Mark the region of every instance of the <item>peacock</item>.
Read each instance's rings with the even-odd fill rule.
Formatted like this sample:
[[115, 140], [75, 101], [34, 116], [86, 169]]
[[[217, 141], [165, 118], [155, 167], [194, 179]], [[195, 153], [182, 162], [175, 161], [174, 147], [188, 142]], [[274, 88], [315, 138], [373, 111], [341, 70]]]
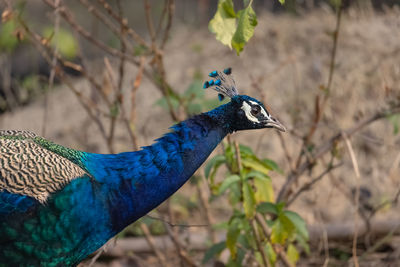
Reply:
[[229, 67], [221, 71], [214, 71], [209, 74], [211, 80], [204, 82], [204, 88], [212, 88], [217, 91], [220, 99], [228, 97], [230, 101], [210, 111], [196, 115], [171, 127], [171, 131], [155, 141], [152, 145], [144, 147], [138, 151], [115, 154], [99, 154], [84, 152], [64, 147], [47, 140], [29, 131], [0, 130], [0, 266], [75, 266], [127, 226], [143, 216], [163, 202], [182, 186], [202, 164], [226, 135], [241, 130], [272, 128], [285, 132], [285, 127], [275, 118], [268, 111], [260, 101], [246, 95], [239, 95]]

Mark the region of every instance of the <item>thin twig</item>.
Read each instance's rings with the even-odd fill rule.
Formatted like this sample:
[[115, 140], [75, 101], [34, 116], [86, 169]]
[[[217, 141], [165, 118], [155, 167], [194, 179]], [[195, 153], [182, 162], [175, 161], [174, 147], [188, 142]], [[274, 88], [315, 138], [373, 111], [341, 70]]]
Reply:
[[[106, 138], [105, 130], [101, 122], [95, 115], [93, 111], [96, 109], [96, 105], [89, 99], [84, 97], [84, 95], [72, 85], [72, 84], [66, 77], [63, 69], [58, 66], [55, 73], [59, 79], [63, 81], [70, 90], [77, 96], [78, 100], [81, 105], [85, 110], [89, 116], [95, 123], [98, 127], [103, 138]], [[49, 63], [50, 65], [52, 61], [50, 56], [46, 49], [49, 48], [45, 45], [40, 36], [30, 30], [30, 29], [22, 19], [18, 16], [18, 22], [24, 29], [28, 36], [30, 36], [33, 43], [38, 50], [41, 54], [44, 59]]]
[[342, 7], [342, 3], [337, 7], [336, 16], [336, 24], [335, 29], [332, 35], [333, 45], [331, 52], [329, 71], [327, 86], [324, 89], [324, 96], [321, 102], [320, 99], [318, 95], [317, 95], [315, 103], [315, 114], [314, 118], [313, 123], [308, 134], [305, 139], [305, 145], [309, 144], [317, 128], [319, 122], [323, 116], [329, 97], [331, 94], [331, 89], [333, 78], [335, 67], [338, 39], [340, 29], [341, 21]]
[[241, 166], [242, 168], [241, 162], [240, 149], [237, 141], [234, 141], [235, 150], [235, 154], [237, 163], [238, 173], [239, 175], [241, 172]]
[[[109, 103], [108, 107], [109, 111], [110, 123], [109, 129], [106, 141], [107, 145], [108, 148], [110, 153], [114, 153], [113, 141], [114, 139], [115, 126], [118, 114], [114, 114], [116, 108], [119, 108], [119, 106], [114, 106], [117, 105], [117, 101], [115, 100], [114, 99], [113, 103]], [[107, 57], [104, 58], [104, 63], [106, 72], [105, 72], [108, 78], [109, 82], [115, 93], [116, 95], [118, 90], [113, 72], [111, 65]]]
[[[121, 30], [104, 14], [95, 6], [89, 3], [88, 0], [79, 0], [83, 6], [84, 5], [87, 8], [88, 12], [92, 13], [95, 17], [111, 30], [112, 33], [117, 37], [119, 37], [124, 46], [127, 47], [129, 44], [126, 40], [124, 36], [125, 35], [121, 35]], [[120, 24], [123, 31], [125, 31], [124, 26], [123, 24]]]
[[94, 266], [94, 265], [99, 257], [105, 252], [106, 252], [107, 248], [108, 241], [107, 243], [103, 245], [100, 249], [98, 249], [94, 256], [91, 260], [89, 264], [88, 263], [88, 267], [90, 267]]
[[168, 234], [175, 246], [177, 250], [179, 255], [186, 264], [185, 265], [185, 266], [189, 266], [196, 267], [199, 265], [195, 263], [195, 262], [189, 255], [184, 248], [185, 247], [181, 242], [177, 236], [177, 235], [169, 225], [165, 223], [164, 225], [166, 229]]
[[[51, 64], [51, 70], [49, 78], [49, 82], [48, 91], [52, 89], [54, 85], [54, 81], [56, 73], [57, 62], [58, 46], [58, 41], [59, 35], [58, 37], [60, 22], [60, 17], [58, 11], [58, 9], [60, 5], [60, 0], [56, 0], [55, 4], [57, 8], [54, 11], [54, 32], [53, 37], [57, 38], [56, 39], [54, 43], [54, 52]], [[42, 136], [46, 136], [46, 127], [48, 119], [48, 92], [45, 92], [44, 97], [44, 105], [43, 103], [44, 109], [43, 115], [42, 132], [41, 130]]]
[[148, 0], [144, 0], [145, 14], [147, 27], [151, 38], [152, 48], [153, 50], [155, 47], [156, 33], [154, 29], [153, 22], [151, 14], [151, 6]]
[[261, 254], [263, 265], [265, 267], [269, 267], [270, 265], [267, 257], [262, 245], [260, 237], [257, 229], [257, 225], [255, 220], [253, 218], [250, 223], [251, 227], [256, 243], [257, 248], [260, 254]]
[[147, 214], [145, 216], [151, 219], [163, 222], [164, 224], [168, 224], [171, 227], [190, 228], [195, 227], [207, 227], [211, 225], [207, 224], [178, 224], [172, 223], [169, 221], [159, 217], [157, 217]]
[[355, 208], [354, 229], [355, 229], [354, 233], [352, 250], [353, 256], [354, 266], [359, 267], [358, 259], [357, 254], [357, 250], [358, 228], [358, 210], [359, 206], [360, 186], [360, 178], [359, 166], [353, 149], [349, 139], [345, 132], [344, 134], [343, 132], [343, 138], [350, 155], [354, 170], [356, 179], [356, 190], [354, 198], [355, 198]]
[[[313, 161], [307, 161], [300, 165], [295, 171], [289, 174], [285, 183], [281, 188], [277, 198], [277, 202], [287, 200], [290, 189], [294, 182], [298, 180], [301, 175], [314, 164], [315, 160], [321, 157], [331, 150], [332, 147], [342, 140], [343, 137], [342, 134], [343, 131], [339, 131], [338, 133], [334, 135], [313, 150], [316, 151], [312, 154], [313, 158]], [[400, 113], [400, 105], [398, 105], [382, 111], [378, 111], [374, 114], [367, 118], [359, 122], [354, 126], [345, 130], [346, 136], [350, 137], [357, 132], [374, 122], [383, 118], [386, 118], [388, 115]]]
[[341, 163], [334, 165], [330, 165], [319, 175], [318, 176], [302, 186], [287, 202], [286, 207], [288, 207], [304, 192], [310, 189], [311, 189], [312, 186], [323, 178], [323, 177], [334, 169], [335, 169], [343, 165], [343, 163]]
[[121, 17], [116, 13], [112, 10], [111, 6], [105, 1], [107, 0], [97, 0], [103, 7], [108, 13], [111, 16], [116, 20], [124, 27], [127, 32], [132, 38], [132, 39], [138, 43], [142, 46], [146, 48], [148, 48], [148, 46], [144, 39], [131, 28], [129, 26], [126, 18]]
[[156, 31], [156, 36], [158, 36], [161, 30], [161, 26], [162, 27], [165, 16], [168, 10], [168, 8], [169, 0], [164, 0], [164, 4], [163, 8], [158, 24]]
[[[58, 9], [60, 14], [69, 25], [83, 37], [94, 45], [111, 55], [118, 57], [121, 56], [121, 52], [118, 50], [108, 46], [102, 42], [95, 38], [86, 30], [77, 23], [70, 12], [69, 11], [66, 6], [62, 6]], [[128, 55], [126, 55], [126, 59], [133, 63], [133, 64], [137, 65], [139, 64], [137, 60], [132, 56]], [[52, 8], [55, 9], [56, 7], [54, 3], [50, 0], [41, 0], [43, 1]]]
[[166, 267], [170, 266], [166, 260], [165, 256], [157, 247], [153, 238], [147, 225], [141, 222], [140, 227], [144, 234], [147, 242], [154, 252], [161, 266], [165, 266]]
[[286, 158], [288, 162], [291, 171], [295, 170], [294, 169], [294, 165], [293, 162], [292, 157], [291, 157], [289, 152], [284, 138], [283, 137], [281, 132], [280, 131], [276, 131], [276, 132], [278, 136], [282, 147]]
[[[206, 220], [208, 225], [207, 229], [212, 242], [215, 243], [217, 242], [217, 238], [215, 232], [213, 228], [214, 220], [211, 214], [209, 203], [204, 191], [201, 187], [201, 182], [199, 181], [200, 182], [196, 183], [196, 187], [199, 197], [201, 206], [202, 206]], [[201, 176], [204, 179], [201, 179], [203, 182], [205, 177]]]
[[168, 2], [168, 16], [166, 28], [165, 27], [163, 39], [161, 45], [160, 44], [160, 49], [163, 50], [168, 39], [172, 24], [173, 17], [174, 15], [175, 5], [174, 0], [167, 0]]

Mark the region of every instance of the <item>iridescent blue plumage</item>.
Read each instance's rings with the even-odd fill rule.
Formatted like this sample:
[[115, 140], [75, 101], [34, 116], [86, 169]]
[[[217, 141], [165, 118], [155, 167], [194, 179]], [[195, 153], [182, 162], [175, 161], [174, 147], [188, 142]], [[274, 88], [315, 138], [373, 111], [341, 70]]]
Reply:
[[[200, 166], [223, 138], [228, 134], [238, 130], [274, 127], [283, 130], [282, 126], [264, 110], [264, 106], [258, 100], [242, 95], [234, 95], [230, 102], [206, 113], [200, 114], [173, 126], [171, 132], [158, 139], [153, 145], [145, 147], [140, 151], [115, 154], [96, 154], [77, 151], [59, 146], [34, 135], [18, 132], [0, 134], [0, 161], [1, 165], [0, 182], [0, 266], [20, 265], [65, 266], [75, 265], [97, 249], [128, 225], [152, 210], [170, 196], [186, 182]], [[32, 155], [32, 162], [40, 166], [31, 170], [19, 169], [20, 162], [13, 162], [15, 158], [27, 156]], [[260, 106], [256, 115], [251, 108], [256, 106]], [[47, 166], [51, 168], [45, 173], [53, 175], [42, 175]], [[41, 150], [41, 155], [35, 155], [35, 150]], [[17, 149], [5, 149], [7, 145]], [[43, 156], [43, 149], [49, 153]], [[7, 163], [4, 159], [10, 159]]]

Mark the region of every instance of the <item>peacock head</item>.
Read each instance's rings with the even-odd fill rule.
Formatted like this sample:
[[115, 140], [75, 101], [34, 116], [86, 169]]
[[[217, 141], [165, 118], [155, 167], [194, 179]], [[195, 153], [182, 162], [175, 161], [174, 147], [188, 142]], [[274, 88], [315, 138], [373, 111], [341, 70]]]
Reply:
[[246, 130], [251, 129], [274, 128], [280, 131], [286, 131], [285, 127], [278, 120], [272, 116], [261, 102], [253, 98], [246, 95], [239, 95], [233, 78], [231, 74], [233, 69], [228, 68], [223, 70], [223, 72], [217, 71], [213, 71], [208, 75], [213, 79], [205, 82], [203, 88], [212, 88], [218, 92], [218, 96], [221, 101], [228, 96], [231, 100], [228, 104], [224, 105], [224, 110], [229, 116], [229, 126], [232, 131]]

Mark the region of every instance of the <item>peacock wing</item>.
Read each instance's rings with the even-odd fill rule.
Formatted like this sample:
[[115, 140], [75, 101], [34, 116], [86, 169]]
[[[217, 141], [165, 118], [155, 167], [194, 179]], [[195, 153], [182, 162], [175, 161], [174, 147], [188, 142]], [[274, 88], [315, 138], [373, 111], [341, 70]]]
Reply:
[[31, 132], [25, 131], [7, 131], [0, 131], [0, 214], [11, 212], [16, 209], [25, 208], [33, 198], [42, 203], [46, 201], [51, 194], [61, 189], [72, 180], [89, 174], [80, 163], [84, 152], [73, 150], [53, 143]]

